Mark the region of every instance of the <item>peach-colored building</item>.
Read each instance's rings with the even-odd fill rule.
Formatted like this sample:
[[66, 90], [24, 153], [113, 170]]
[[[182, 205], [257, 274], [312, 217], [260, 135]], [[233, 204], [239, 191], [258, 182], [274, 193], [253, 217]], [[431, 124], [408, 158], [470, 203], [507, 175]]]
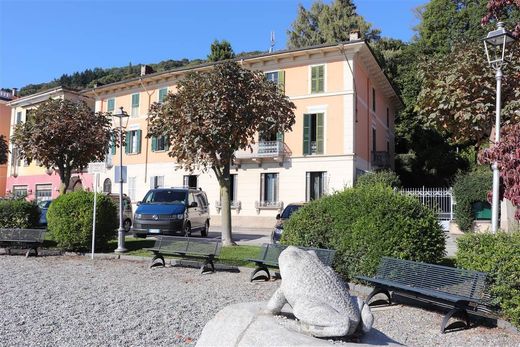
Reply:
[[[29, 164], [25, 161], [18, 158], [16, 149], [11, 143], [10, 148], [10, 156], [7, 169], [8, 173], [7, 182], [7, 195], [24, 196], [31, 200], [45, 200], [57, 197], [59, 192], [60, 182], [59, 176], [55, 171], [39, 166], [34, 162]], [[41, 103], [51, 98], [54, 99], [59, 98], [73, 100], [81, 100], [86, 101], [93, 109], [94, 101], [76, 91], [61, 87], [57, 87], [48, 90], [23, 97], [18, 98], [6, 104], [10, 107], [10, 133], [12, 136], [15, 125], [25, 121], [33, 110]], [[70, 189], [92, 188], [92, 175], [84, 173], [77, 173], [72, 175]]]
[[[9, 142], [10, 132], [11, 108], [6, 104], [13, 99], [13, 94], [9, 92], [4, 91], [0, 91], [0, 135], [3, 135], [5, 139]], [[0, 197], [5, 196], [6, 190], [7, 171], [8, 173], [7, 164], [0, 164]]]
[[[296, 122], [292, 131], [275, 138], [260, 138], [253, 151], [240, 151], [236, 153], [236, 164], [232, 169], [233, 225], [253, 227], [272, 226], [276, 214], [288, 203], [311, 200], [353, 184], [357, 175], [383, 167], [393, 167], [394, 149], [394, 118], [402, 103], [365, 41], [357, 40], [344, 43], [277, 52], [241, 59], [239, 63], [246, 68], [263, 71], [267, 78], [283, 85], [285, 93], [296, 106]], [[159, 186], [196, 186], [205, 190], [209, 197], [213, 225], [220, 223], [220, 200], [217, 180], [212, 172], [187, 172], [180, 170], [173, 159], [167, 155], [168, 148], [162, 139], [147, 139], [147, 114], [151, 103], [158, 101], [168, 92], [175, 92], [177, 82], [189, 72], [210, 69], [211, 63], [201, 66], [148, 74], [135, 78], [83, 91], [82, 94], [95, 99], [95, 110], [115, 112], [122, 106], [131, 115], [127, 128], [128, 146], [124, 147], [123, 163], [127, 168], [127, 181], [123, 189], [135, 203], [143, 198], [149, 188]], [[102, 190], [117, 192], [114, 167], [101, 178]], [[111, 152], [111, 162], [117, 166], [120, 149]]]

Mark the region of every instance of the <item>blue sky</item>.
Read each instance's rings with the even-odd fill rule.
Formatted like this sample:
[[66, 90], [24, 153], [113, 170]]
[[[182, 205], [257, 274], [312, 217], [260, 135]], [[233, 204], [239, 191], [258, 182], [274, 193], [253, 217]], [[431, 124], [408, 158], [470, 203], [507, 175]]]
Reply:
[[[120, 66], [143, 63], [155, 63], [166, 59], [205, 58], [214, 39], [226, 39], [230, 41], [235, 52], [266, 50], [269, 46], [270, 31], [274, 31], [276, 36], [276, 50], [285, 48], [287, 30], [296, 17], [298, 3], [310, 8], [313, 0], [195, 0], [189, 1], [173, 0], [151, 1], [137, 0], [70, 0], [66, 1], [48, 0], [0, 0], [0, 88], [21, 87], [30, 83], [47, 82], [66, 73], [70, 74], [87, 68]], [[382, 35], [409, 41], [413, 35], [413, 27], [418, 23], [412, 10], [428, 0], [357, 0], [358, 13], [382, 31]]]

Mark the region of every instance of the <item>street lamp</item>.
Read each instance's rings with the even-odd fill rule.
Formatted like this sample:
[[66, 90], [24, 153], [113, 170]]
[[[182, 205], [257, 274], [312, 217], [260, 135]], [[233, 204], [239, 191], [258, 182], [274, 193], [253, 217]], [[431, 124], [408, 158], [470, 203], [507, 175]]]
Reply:
[[[506, 62], [506, 48], [515, 40], [511, 33], [506, 30], [502, 22], [497, 22], [497, 29], [488, 33], [484, 41], [486, 56], [489, 64], [496, 72], [496, 80], [497, 84], [496, 89], [496, 109], [495, 132], [495, 145], [500, 141], [500, 122], [501, 100], [501, 92], [502, 68]], [[496, 233], [498, 226], [499, 194], [499, 171], [497, 161], [494, 161], [492, 166], [493, 170], [493, 185], [492, 208], [492, 223], [491, 227], [492, 233]]]
[[[123, 227], [123, 167], [122, 162], [123, 158], [122, 151], [123, 146], [122, 142], [122, 138], [123, 130], [127, 127], [129, 117], [128, 113], [123, 110], [123, 107], [120, 107], [120, 113], [116, 114], [112, 114], [113, 120], [113, 125], [115, 122], [115, 118], [119, 118], [119, 142], [120, 146], [119, 167], [119, 181], [120, 185], [119, 200], [119, 218], [118, 241], [118, 246], [115, 252], [118, 253], [123, 253], [127, 251], [125, 247], [125, 231]], [[123, 126], [123, 119], [125, 119], [125, 123]]]

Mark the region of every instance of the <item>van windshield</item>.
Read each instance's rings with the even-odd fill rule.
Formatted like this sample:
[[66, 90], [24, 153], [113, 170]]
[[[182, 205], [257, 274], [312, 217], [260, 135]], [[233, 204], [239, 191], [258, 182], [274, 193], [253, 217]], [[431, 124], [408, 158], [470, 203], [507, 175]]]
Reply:
[[169, 190], [152, 190], [147, 193], [142, 202], [150, 204], [159, 204], [170, 203], [174, 204], [176, 203], [180, 203], [184, 204], [186, 197], [186, 192], [181, 191]]

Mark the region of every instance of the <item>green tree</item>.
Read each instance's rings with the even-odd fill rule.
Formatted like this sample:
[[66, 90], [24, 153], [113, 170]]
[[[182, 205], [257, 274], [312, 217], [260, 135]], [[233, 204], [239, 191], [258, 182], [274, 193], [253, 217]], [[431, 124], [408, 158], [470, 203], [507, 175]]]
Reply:
[[219, 41], [217, 40], [213, 40], [215, 41], [211, 44], [210, 53], [207, 57], [209, 61], [213, 62], [231, 59], [235, 57], [235, 54], [232, 48], [230, 43], [226, 40]]
[[30, 162], [34, 160], [44, 167], [57, 169], [61, 181], [60, 194], [64, 194], [69, 185], [72, 172], [86, 167], [90, 161], [104, 161], [110, 138], [111, 121], [107, 113], [94, 113], [84, 101], [74, 102], [69, 100], [49, 99], [41, 104], [34, 112], [27, 122], [16, 125], [12, 139], [13, 144], [18, 150], [20, 157]]
[[286, 96], [279, 92], [278, 87], [266, 79], [262, 72], [244, 69], [234, 62], [226, 62], [216, 65], [209, 71], [191, 73], [178, 83], [178, 90], [177, 94], [169, 93], [165, 103], [152, 105], [148, 136], [167, 136], [171, 144], [169, 155], [177, 159], [178, 163], [186, 170], [199, 168], [203, 170], [212, 169], [219, 183], [222, 208], [222, 234], [224, 245], [234, 244], [231, 233], [230, 184], [230, 169], [235, 151], [251, 147], [257, 133], [273, 133], [290, 131], [295, 121], [294, 105]]
[[292, 24], [292, 29], [287, 32], [288, 37], [287, 39], [289, 48], [297, 48], [328, 43], [334, 43], [342, 41], [347, 41], [351, 32], [357, 29], [361, 34], [362, 38], [372, 41], [379, 39], [380, 30], [372, 28], [371, 24], [365, 21], [363, 17], [357, 14], [355, 4], [350, 0], [336, 0], [329, 4], [325, 4], [320, 0], [312, 4], [310, 10], [305, 9], [302, 5], [299, 5], [297, 17]]
[[[482, 143], [488, 140], [494, 123], [496, 92], [496, 83], [493, 70], [488, 67], [482, 45], [477, 44], [455, 46], [451, 53], [424, 61], [421, 65], [421, 75], [422, 89], [417, 99], [416, 110], [422, 120], [449, 138], [452, 143], [459, 144], [471, 144], [479, 148]], [[502, 113], [504, 124], [518, 121], [520, 117], [515, 116], [514, 112], [520, 107], [520, 101], [518, 97], [520, 93], [520, 47], [515, 45], [510, 48], [514, 50], [511, 63], [505, 66], [502, 87], [503, 108]]]
[[9, 150], [8, 149], [8, 145], [4, 135], [0, 135], [0, 165], [6, 164], [8, 160], [8, 154]]

